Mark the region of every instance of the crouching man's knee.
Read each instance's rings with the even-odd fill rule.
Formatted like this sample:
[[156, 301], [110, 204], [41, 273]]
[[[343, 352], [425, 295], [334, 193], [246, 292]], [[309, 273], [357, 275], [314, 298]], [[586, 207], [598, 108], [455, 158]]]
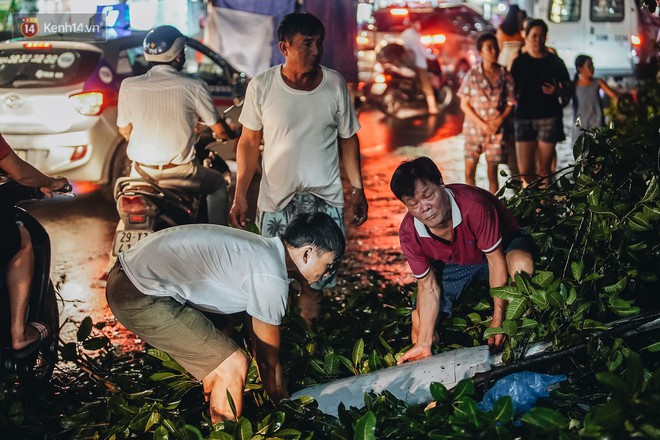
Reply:
[[[202, 380], [203, 388], [205, 396], [209, 403], [209, 410], [211, 419], [214, 424], [225, 420], [232, 420], [241, 416], [244, 390], [249, 362], [246, 354], [240, 349], [238, 349]], [[228, 391], [236, 409], [236, 414], [233, 413], [227, 395]]]

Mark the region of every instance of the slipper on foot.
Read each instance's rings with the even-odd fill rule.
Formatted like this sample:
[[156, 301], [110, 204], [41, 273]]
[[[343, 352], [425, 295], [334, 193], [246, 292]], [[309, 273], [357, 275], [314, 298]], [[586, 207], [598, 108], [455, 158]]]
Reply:
[[45, 340], [50, 337], [51, 333], [49, 327], [43, 323], [37, 322], [30, 322], [26, 324], [36, 329], [39, 335], [37, 340], [32, 342], [23, 348], [19, 350], [14, 350], [13, 357], [17, 359], [22, 359], [27, 357], [31, 355], [41, 344]]

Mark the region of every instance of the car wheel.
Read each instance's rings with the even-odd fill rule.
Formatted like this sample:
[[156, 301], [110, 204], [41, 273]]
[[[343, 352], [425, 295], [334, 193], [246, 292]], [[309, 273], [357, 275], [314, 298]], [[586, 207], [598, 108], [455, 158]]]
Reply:
[[104, 196], [110, 201], [114, 201], [114, 189], [116, 181], [121, 177], [125, 177], [130, 175], [131, 167], [131, 162], [128, 158], [126, 151], [127, 147], [127, 143], [122, 142], [117, 148], [114, 154], [110, 165], [109, 180], [107, 186], [104, 187], [102, 191]]
[[379, 110], [386, 114], [388, 116], [396, 116], [402, 105], [394, 90], [388, 88], [380, 98], [377, 103]]
[[441, 87], [437, 93], [437, 97], [436, 101], [439, 109], [442, 110], [449, 106], [453, 102], [454, 93], [452, 89], [446, 85]]

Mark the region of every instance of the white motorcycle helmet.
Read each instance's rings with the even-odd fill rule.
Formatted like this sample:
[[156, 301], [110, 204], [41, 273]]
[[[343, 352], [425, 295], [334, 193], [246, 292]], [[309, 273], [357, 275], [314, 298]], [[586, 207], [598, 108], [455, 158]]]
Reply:
[[185, 47], [187, 39], [179, 30], [172, 26], [166, 25], [156, 27], [149, 31], [143, 42], [143, 48], [146, 61], [151, 62], [168, 63], [174, 60]]

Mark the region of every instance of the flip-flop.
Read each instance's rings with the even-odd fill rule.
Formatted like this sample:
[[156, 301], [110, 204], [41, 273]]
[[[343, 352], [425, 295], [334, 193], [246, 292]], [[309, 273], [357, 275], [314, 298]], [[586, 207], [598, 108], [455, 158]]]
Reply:
[[26, 325], [29, 325], [36, 329], [39, 335], [37, 340], [32, 342], [23, 348], [19, 350], [14, 350], [13, 357], [17, 359], [22, 359], [30, 356], [41, 344], [45, 340], [50, 337], [51, 333], [49, 327], [43, 323], [37, 322], [30, 322]]

